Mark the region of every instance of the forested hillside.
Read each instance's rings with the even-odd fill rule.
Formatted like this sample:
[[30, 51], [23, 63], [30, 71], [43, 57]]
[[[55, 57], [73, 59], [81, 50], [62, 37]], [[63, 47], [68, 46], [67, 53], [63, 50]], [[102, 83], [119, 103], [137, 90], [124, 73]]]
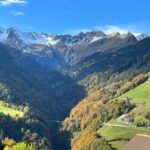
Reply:
[[[29, 131], [31, 135], [35, 133], [37, 135], [31, 140], [34, 144], [34, 140], [36, 143], [36, 138], [43, 140], [41, 145], [49, 146], [48, 142], [52, 143], [51, 142], [51, 120], [62, 120], [69, 112], [72, 107], [76, 105], [79, 100], [83, 98], [86, 93], [82, 86], [78, 85], [73, 79], [66, 75], [64, 75], [58, 71], [53, 71], [48, 69], [46, 70], [39, 65], [35, 62], [36, 66], [32, 71], [31, 66], [26, 65], [26, 67], [12, 56], [10, 52], [10, 47], [1, 44], [0, 47], [0, 92], [0, 98], [4, 106], [0, 106], [0, 111], [5, 119], [1, 119], [1, 129], [4, 134], [2, 138], [7, 137], [14, 139], [17, 143], [17, 141], [22, 141], [25, 133]], [[25, 114], [22, 118], [18, 118], [19, 113], [22, 116], [23, 111]], [[21, 132], [22, 128], [24, 131], [24, 133]], [[9, 115], [8, 117], [2, 114]], [[11, 117], [18, 117], [15, 119]], [[4, 124], [7, 122], [9, 124]], [[5, 131], [7, 127], [7, 132]], [[13, 126], [9, 125], [13, 124]]]
[[[88, 58], [78, 66], [71, 68], [70, 75], [76, 78], [77, 81], [86, 88], [87, 92], [89, 95], [86, 99], [82, 100], [77, 106], [73, 108], [68, 118], [65, 119], [60, 130], [63, 132], [69, 132], [70, 134], [69, 140], [71, 140], [70, 145], [71, 149], [81, 150], [82, 149], [90, 150], [94, 147], [96, 149], [101, 150], [106, 149], [101, 146], [109, 146], [110, 149], [119, 149], [131, 139], [135, 134], [139, 133], [150, 134], [148, 127], [150, 121], [148, 117], [149, 115], [149, 94], [148, 90], [150, 84], [148, 79], [149, 77], [149, 67], [150, 39], [148, 38], [138, 43], [121, 49], [114, 53], [108, 54], [103, 54], [99, 53], [92, 56]], [[122, 116], [123, 117], [132, 121], [126, 122], [121, 121]], [[88, 137], [93, 140], [89, 144]], [[93, 134], [96, 134], [97, 139], [92, 139], [94, 138]], [[89, 136], [84, 136], [88, 131]], [[96, 144], [98, 139], [100, 144]], [[100, 143], [105, 140], [105, 144]], [[76, 71], [76, 74], [71, 73]], [[98, 91], [93, 93], [94, 90]]]

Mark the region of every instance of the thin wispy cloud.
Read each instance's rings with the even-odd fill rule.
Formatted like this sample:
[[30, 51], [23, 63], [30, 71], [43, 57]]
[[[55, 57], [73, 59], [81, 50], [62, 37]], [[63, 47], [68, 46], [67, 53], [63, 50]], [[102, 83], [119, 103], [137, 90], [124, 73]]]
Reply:
[[20, 5], [24, 5], [28, 4], [28, 1], [26, 0], [0, 0], [0, 5], [1, 7], [5, 7], [10, 6], [16, 4]]
[[132, 26], [121, 26], [111, 25], [108, 25], [104, 26], [98, 26], [94, 28], [97, 30], [101, 30], [107, 34], [112, 34], [118, 32], [121, 34], [125, 34], [129, 32], [132, 32], [134, 34], [139, 34], [139, 32], [135, 31], [134, 27]]
[[118, 32], [122, 34], [124, 34], [128, 32], [129, 30], [116, 26], [112, 25], [106, 25], [108, 26], [101, 27], [97, 26], [96, 29], [101, 30], [103, 30], [106, 34], [110, 34]]
[[126, 33], [131, 32], [136, 35], [140, 34], [141, 33], [136, 30], [138, 29], [133, 28], [135, 27], [130, 25], [128, 26], [123, 26], [109, 25], [105, 25], [103, 26], [96, 26], [92, 28], [86, 29], [72, 29], [67, 31], [66, 33], [77, 34], [81, 32], [88, 32], [93, 30], [98, 31], [96, 30], [101, 31], [105, 32], [103, 33], [110, 35], [108, 34], [112, 34], [118, 32], [121, 34], [125, 34]]
[[10, 12], [10, 14], [17, 17], [18, 16], [24, 16], [26, 14], [24, 12], [18, 11], [14, 11], [14, 10]]

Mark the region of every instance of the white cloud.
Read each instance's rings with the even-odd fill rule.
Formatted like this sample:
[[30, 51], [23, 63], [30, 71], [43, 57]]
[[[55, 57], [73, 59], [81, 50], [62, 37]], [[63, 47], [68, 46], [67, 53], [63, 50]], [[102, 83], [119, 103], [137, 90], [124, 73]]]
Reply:
[[139, 33], [135, 31], [133, 25], [132, 27], [130, 26], [119, 26], [111, 25], [108, 25], [104, 26], [99, 26], [95, 27], [95, 29], [100, 30], [101, 30], [107, 34], [112, 34], [118, 32], [121, 34], [125, 34], [126, 33], [131, 32], [136, 35], [139, 34]]
[[108, 26], [101, 27], [97, 27], [95, 28], [103, 30], [106, 34], [110, 34], [118, 32], [122, 34], [126, 33], [129, 31], [127, 30], [126, 29], [115, 26], [111, 25], [106, 25]]
[[141, 33], [137, 32], [137, 31], [135, 27], [130, 25], [131, 26], [123, 26], [109, 25], [106, 25], [102, 26], [97, 26], [92, 28], [86, 29], [72, 29], [67, 31], [67, 33], [76, 34], [78, 34], [80, 32], [86, 32], [94, 30], [95, 32], [95, 30], [98, 31], [96, 30], [102, 31], [106, 34], [109, 34], [107, 35], [112, 34], [118, 32], [121, 34], [124, 34], [130, 32], [134, 34], [134, 35], [138, 35]]
[[25, 0], [0, 0], [0, 6], [7, 7], [5, 6], [10, 6], [14, 4], [17, 4], [24, 5], [29, 3]]
[[11, 11], [10, 14], [14, 16], [24, 16], [26, 14], [24, 12], [18, 11]]

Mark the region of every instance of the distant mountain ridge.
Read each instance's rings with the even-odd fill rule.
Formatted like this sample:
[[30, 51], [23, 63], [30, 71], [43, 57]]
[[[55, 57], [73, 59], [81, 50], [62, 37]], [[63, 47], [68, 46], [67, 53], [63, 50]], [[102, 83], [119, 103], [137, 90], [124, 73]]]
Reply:
[[134, 34], [130, 33], [124, 34], [116, 33], [109, 35], [107, 35], [101, 31], [93, 31], [84, 33], [82, 32], [76, 35], [58, 35], [40, 34], [33, 32], [23, 32], [13, 28], [6, 29], [0, 28], [0, 42], [20, 51], [22, 54], [22, 56], [28, 56], [32, 55], [37, 59], [35, 60], [40, 60], [39, 63], [41, 63], [41, 61], [44, 66], [44, 62], [48, 63], [51, 66], [53, 66], [53, 68], [58, 69], [64, 66], [69, 65], [75, 65], [83, 60], [87, 57], [97, 52], [107, 52], [119, 49], [125, 46], [127, 46], [145, 38], [149, 36], [144, 34], [136, 36]]

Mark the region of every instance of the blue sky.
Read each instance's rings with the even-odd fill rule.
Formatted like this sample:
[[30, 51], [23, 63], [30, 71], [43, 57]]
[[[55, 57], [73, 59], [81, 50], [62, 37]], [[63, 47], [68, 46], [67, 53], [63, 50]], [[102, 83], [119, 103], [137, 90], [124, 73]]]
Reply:
[[83, 31], [92, 30], [103, 30], [108, 33], [118, 30], [124, 32], [128, 30], [137, 33], [150, 33], [150, 11], [149, 13], [150, 1], [148, 0], [0, 0], [0, 26], [6, 28], [11, 27], [15, 27], [20, 29], [24, 31], [34, 31], [42, 33], [56, 33], [60, 34], [71, 33], [73, 34], [83, 30]]

